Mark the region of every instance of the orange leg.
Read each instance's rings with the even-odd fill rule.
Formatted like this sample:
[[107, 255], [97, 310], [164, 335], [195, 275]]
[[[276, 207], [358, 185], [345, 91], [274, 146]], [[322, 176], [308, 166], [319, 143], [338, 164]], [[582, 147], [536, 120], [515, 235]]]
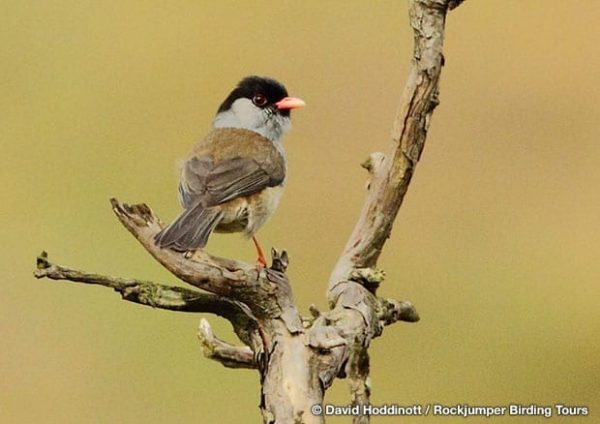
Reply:
[[266, 258], [265, 257], [263, 251], [258, 242], [256, 238], [253, 235], [252, 239], [255, 245], [257, 252], [258, 257], [257, 259], [256, 266], [262, 268], [266, 268], [267, 266]]

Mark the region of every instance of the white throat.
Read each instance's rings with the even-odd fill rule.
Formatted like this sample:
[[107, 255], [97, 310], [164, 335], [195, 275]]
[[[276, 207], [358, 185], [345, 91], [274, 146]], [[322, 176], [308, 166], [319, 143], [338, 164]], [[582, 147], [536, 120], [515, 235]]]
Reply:
[[268, 108], [262, 109], [254, 105], [250, 99], [244, 98], [240, 98], [234, 102], [229, 110], [218, 113], [213, 121], [213, 128], [241, 128], [250, 130], [258, 133], [273, 142], [280, 142], [283, 136], [291, 127], [291, 121], [289, 117], [284, 117]]

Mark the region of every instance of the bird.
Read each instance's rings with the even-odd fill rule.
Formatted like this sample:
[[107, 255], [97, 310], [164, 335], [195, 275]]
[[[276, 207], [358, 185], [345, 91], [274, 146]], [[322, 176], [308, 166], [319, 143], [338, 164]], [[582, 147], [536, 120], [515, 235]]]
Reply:
[[180, 171], [179, 198], [183, 210], [175, 220], [156, 234], [154, 238], [156, 245], [163, 249], [170, 249], [188, 254], [204, 248], [213, 232], [231, 233], [240, 232], [253, 240], [258, 256], [256, 266], [266, 268], [267, 264], [263, 251], [254, 234], [265, 224], [278, 206], [286, 179], [287, 160], [282, 141], [284, 134], [291, 129], [290, 111], [306, 105], [302, 99], [289, 96], [285, 86], [276, 80], [268, 77], [252, 75], [242, 79], [220, 105], [207, 135], [196, 144], [182, 164]]

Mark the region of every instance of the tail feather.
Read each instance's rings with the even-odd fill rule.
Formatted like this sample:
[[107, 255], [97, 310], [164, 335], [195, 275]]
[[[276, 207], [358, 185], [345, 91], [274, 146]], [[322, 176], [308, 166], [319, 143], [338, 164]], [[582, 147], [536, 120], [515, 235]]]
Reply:
[[219, 207], [206, 207], [199, 203], [186, 210], [176, 218], [173, 222], [158, 233], [154, 239], [156, 244], [162, 248], [170, 248], [180, 251], [188, 251], [202, 248], [206, 246], [209, 237], [222, 218], [223, 214]]

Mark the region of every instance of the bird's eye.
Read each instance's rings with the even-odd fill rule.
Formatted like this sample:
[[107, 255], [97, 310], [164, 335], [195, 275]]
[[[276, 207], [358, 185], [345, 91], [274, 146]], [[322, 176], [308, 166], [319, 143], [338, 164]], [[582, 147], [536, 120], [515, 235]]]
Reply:
[[265, 106], [267, 102], [267, 98], [263, 95], [262, 94], [258, 94], [254, 96], [252, 100], [255, 105], [260, 107]]

